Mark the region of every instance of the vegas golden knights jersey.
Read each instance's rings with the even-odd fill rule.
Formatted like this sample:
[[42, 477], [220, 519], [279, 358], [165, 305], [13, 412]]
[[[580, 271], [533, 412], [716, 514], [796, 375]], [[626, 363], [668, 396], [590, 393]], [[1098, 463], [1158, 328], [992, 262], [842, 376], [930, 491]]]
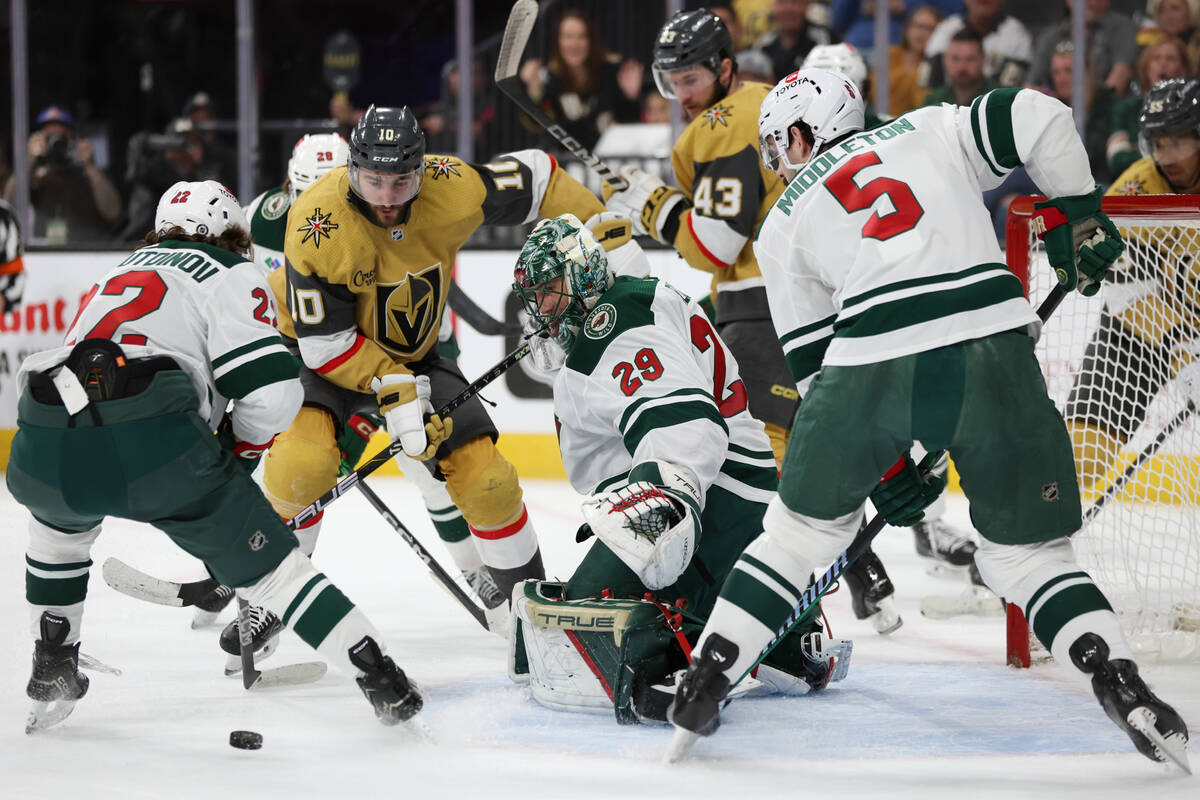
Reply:
[[403, 365], [423, 358], [435, 344], [457, 251], [481, 224], [517, 224], [569, 212], [585, 220], [604, 209], [599, 199], [557, 165], [553, 157], [539, 150], [524, 150], [499, 157], [487, 165], [471, 165], [451, 156], [427, 155], [422, 185], [403, 222], [384, 228], [368, 219], [352, 197], [346, 168], [338, 168], [325, 175], [299, 197], [288, 213], [283, 276], [273, 274], [271, 283], [290, 319], [281, 320], [281, 331], [297, 338], [305, 365], [340, 387], [368, 393], [372, 377], [404, 371]]
[[770, 319], [763, 281], [751, 246], [755, 231], [783, 189], [782, 180], [763, 166], [759, 153], [757, 122], [760, 105], [770, 88], [764, 84], [748, 82], [704, 111], [688, 125], [672, 151], [672, 164], [678, 186], [691, 200], [691, 208], [682, 215], [672, 244], [692, 267], [713, 273], [712, 290], [715, 297], [718, 324], [744, 319]]
[[[1108, 310], [1125, 327], [1150, 344], [1168, 346], [1191, 340], [1200, 334], [1200, 270], [1191, 229], [1168, 223], [1160, 226], [1121, 227], [1121, 232], [1126, 241], [1127, 253], [1114, 266], [1103, 287]], [[1176, 193], [1149, 156], [1134, 163], [1121, 174], [1107, 191], [1106, 195], [1148, 195]]]

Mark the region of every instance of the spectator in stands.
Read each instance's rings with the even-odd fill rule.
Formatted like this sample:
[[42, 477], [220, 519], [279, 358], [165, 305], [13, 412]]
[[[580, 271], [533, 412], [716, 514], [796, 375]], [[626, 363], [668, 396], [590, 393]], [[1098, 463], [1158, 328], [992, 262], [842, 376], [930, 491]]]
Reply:
[[755, 44], [755, 48], [762, 51], [771, 59], [773, 83], [798, 68], [807, 54], [814, 46], [833, 43], [834, 38], [828, 28], [812, 23], [808, 16], [810, 8], [809, 0], [772, 0], [771, 14], [774, 30], [760, 38]]
[[1138, 33], [1137, 41], [1140, 46], [1147, 47], [1165, 37], [1176, 37], [1185, 43], [1192, 70], [1200, 66], [1200, 32], [1197, 28], [1197, 24], [1200, 20], [1200, 0], [1150, 0], [1146, 9], [1149, 18], [1142, 26]]
[[739, 51], [745, 47], [743, 43], [745, 34], [737, 15], [729, 2], [709, 3], [710, 11], [724, 22], [734, 43], [735, 51]]
[[1000, 87], [998, 83], [984, 74], [984, 60], [983, 40], [977, 32], [970, 28], [962, 28], [952, 36], [942, 55], [943, 71], [947, 81], [945, 85], [931, 90], [925, 100], [925, 105], [937, 105], [943, 103], [967, 106], [981, 94]]
[[920, 79], [925, 57], [925, 49], [933, 31], [943, 17], [934, 6], [917, 4], [909, 13], [903, 26], [899, 43], [892, 45], [889, 51], [889, 111], [893, 117], [924, 104], [926, 90], [921, 86]]
[[671, 113], [670, 101], [655, 89], [650, 89], [644, 93], [642, 102], [641, 121], [645, 123], [671, 123]]
[[128, 142], [126, 179], [130, 193], [127, 213], [119, 234], [120, 240], [137, 241], [153, 227], [158, 200], [164, 192], [176, 182], [197, 180], [199, 164], [196, 147], [190, 143], [185, 134], [191, 128], [190, 120], [179, 118], [171, 122], [163, 135], [144, 131], [136, 134]]
[[[854, 46], [867, 61], [871, 62], [875, 41], [875, 0], [831, 0], [830, 28], [845, 42]], [[917, 0], [885, 0], [889, 10], [889, 46], [900, 41], [905, 20], [912, 9], [920, 4]], [[932, 0], [939, 19], [946, 15], [960, 13], [964, 10], [964, 0]]]
[[579, 9], [568, 9], [562, 13], [551, 39], [548, 62], [544, 68], [539, 59], [531, 59], [522, 65], [520, 75], [532, 100], [540, 102], [545, 111], [586, 148], [592, 149], [603, 130], [614, 122], [637, 122], [640, 114], [639, 101], [642, 89], [643, 65], [631, 58], [622, 62], [620, 56], [609, 53], [591, 18]]
[[[1109, 10], [1109, 0], [1084, 0], [1086, 4], [1085, 15], [1086, 41], [1086, 60], [1090, 70], [1102, 83], [1120, 95], [1127, 94], [1135, 74], [1134, 70], [1137, 54], [1137, 26], [1130, 17]], [[1067, 0], [1068, 14], [1061, 22], [1048, 28], [1040, 34], [1036, 44], [1029, 79], [1030, 85], [1045, 86], [1051, 83], [1050, 66], [1055, 50], [1061, 42], [1071, 40], [1071, 24], [1069, 11], [1073, 0]]]
[[[110, 239], [113, 225], [121, 215], [121, 198], [112, 182], [95, 163], [93, 145], [89, 139], [78, 139], [72, 115], [61, 107], [51, 105], [37, 116], [37, 128], [28, 139], [28, 151], [31, 163], [30, 185], [31, 201], [35, 213], [33, 235], [54, 244]], [[11, 201], [15, 193], [15, 180], [10, 177], [4, 193], [5, 198]]]
[[0, 199], [0, 314], [19, 308], [22, 298], [25, 279], [23, 260], [23, 246], [15, 209]]
[[731, 4], [742, 30], [742, 40], [734, 40], [735, 49], [739, 50], [754, 46], [756, 42], [774, 30], [775, 25], [772, 19], [771, 8], [774, 0], [732, 0]]
[[1032, 52], [1032, 38], [1028, 30], [1016, 18], [1006, 14], [1003, 9], [1004, 0], [966, 0], [965, 14], [954, 14], [943, 20], [931, 34], [926, 50], [926, 64], [928, 74], [922, 84], [929, 89], [946, 84], [941, 56], [953, 35], [962, 28], [971, 28], [982, 38], [984, 55], [984, 75], [1005, 87], [1021, 86], [1028, 70]]
[[1138, 92], [1116, 99], [1112, 107], [1111, 129], [1106, 148], [1107, 167], [1111, 176], [1118, 176], [1141, 157], [1136, 145], [1139, 128], [1138, 119], [1144, 97], [1155, 84], [1166, 78], [1181, 78], [1194, 74], [1195, 66], [1183, 41], [1175, 36], [1161, 36], [1143, 50], [1138, 59]]
[[233, 185], [237, 174], [236, 151], [222, 140], [214, 126], [218, 120], [211, 98], [206, 92], [201, 91], [193, 95], [184, 106], [182, 118], [191, 125], [176, 125], [188, 140], [189, 148], [197, 163], [195, 180], [216, 180], [226, 186]]
[[[1107, 185], [1113, 176], [1108, 171], [1105, 154], [1106, 145], [1111, 129], [1112, 110], [1116, 95], [1110, 87], [1099, 85], [1089, 69], [1084, 79], [1085, 119], [1084, 141], [1094, 178], [1102, 185]], [[1056, 48], [1051, 59], [1051, 82], [1044, 90], [1068, 106], [1072, 105], [1074, 45], [1071, 41], [1063, 41]]]

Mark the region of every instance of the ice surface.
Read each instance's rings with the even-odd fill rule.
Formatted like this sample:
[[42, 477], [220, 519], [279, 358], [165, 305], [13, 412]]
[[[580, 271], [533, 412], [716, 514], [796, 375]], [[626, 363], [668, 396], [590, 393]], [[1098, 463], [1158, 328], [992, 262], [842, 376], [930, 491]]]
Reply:
[[[610, 716], [560, 713], [538, 707], [504, 676], [505, 643], [480, 629], [425, 572], [416, 556], [355, 492], [328, 511], [315, 561], [381, 628], [396, 659], [426, 690], [425, 717], [437, 743], [421, 743], [410, 731], [380, 726], [351, 680], [335, 670], [315, 684], [247, 694], [237, 678], [222, 677], [224, 655], [216, 645], [220, 627], [191, 630], [191, 610], [154, 606], [114, 593], [94, 569], [83, 630], [83, 651], [124, 671], [122, 676], [91, 673], [92, 689], [62, 726], [27, 737], [23, 732], [28, 706], [23, 690], [32, 650], [22, 580], [27, 515], [5, 492], [0, 497], [0, 518], [9, 534], [0, 540], [0, 557], [9, 578], [0, 588], [0, 721], [0, 798], [238, 798], [437, 797], [474, 798], [718, 798], [767, 797], [900, 798], [1198, 798], [1200, 779], [1179, 777], [1139, 756], [1071, 671], [1053, 664], [1019, 672], [1005, 667], [1002, 618], [922, 619], [918, 610], [921, 595], [958, 593], [966, 578], [928, 576], [907, 531], [885, 530], [877, 545], [894, 581], [905, 625], [887, 639], [853, 618], [846, 593], [825, 604], [836, 635], [856, 640], [848, 679], [811, 698], [745, 698], [727, 709], [718, 735], [699, 742], [687, 761], [670, 767], [659, 762], [671, 735], [667, 727], [620, 727]], [[526, 497], [552, 575], [566, 577], [587, 547], [574, 543], [579, 498], [563, 483], [525, 481]], [[201, 577], [195, 563], [150, 527], [117, 520], [108, 522], [92, 553], [96, 565], [112, 554], [159, 576], [182, 580]], [[1149, 683], [1196, 727], [1200, 718], [1200, 666], [1144, 665]], [[400, 479], [383, 478], [371, 484], [432, 552], [445, 559], [415, 490]], [[311, 659], [311, 652], [289, 632], [267, 666]], [[262, 751], [237, 751], [226, 743], [233, 729], [257, 730], [265, 737]], [[952, 496], [948, 519], [966, 523], [965, 503]]]

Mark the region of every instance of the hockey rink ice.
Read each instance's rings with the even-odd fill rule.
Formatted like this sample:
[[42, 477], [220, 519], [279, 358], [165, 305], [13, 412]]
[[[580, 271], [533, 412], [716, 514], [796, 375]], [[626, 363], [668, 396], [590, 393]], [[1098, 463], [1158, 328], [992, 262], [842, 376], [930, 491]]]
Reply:
[[[887, 639], [853, 618], [847, 591], [825, 602], [835, 636], [855, 640], [849, 677], [813, 697], [739, 699], [725, 711], [719, 734], [696, 745], [689, 760], [670, 766], [660, 763], [670, 728], [617, 725], [611, 715], [564, 714], [539, 707], [505, 675], [505, 642], [482, 630], [428, 575], [414, 553], [355, 491], [329, 510], [314, 561], [379, 625], [393, 657], [425, 690], [425, 718], [435, 742], [425, 743], [403, 728], [383, 728], [350, 678], [332, 670], [316, 684], [249, 693], [221, 672], [226, 657], [216, 645], [220, 626], [191, 630], [191, 610], [156, 606], [118, 594], [103, 583], [98, 566], [111, 555], [160, 577], [185, 581], [203, 577], [196, 564], [151, 527], [111, 520], [96, 544], [81, 650], [123, 672], [120, 677], [92, 672], [90, 692], [61, 726], [27, 736], [23, 731], [29, 704], [24, 694], [32, 650], [22, 585], [27, 513], [0, 490], [0, 559], [7, 577], [1, 586], [0, 797], [179, 798], [557, 798], [908, 798], [1200, 798], [1200, 781], [1146, 760], [1106, 717], [1085, 685], [1057, 664], [1021, 671], [1005, 667], [1003, 617], [926, 620], [918, 612], [922, 595], [955, 594], [967, 587], [966, 575], [929, 576], [908, 531], [887, 529], [876, 542], [896, 586], [904, 626]], [[564, 482], [522, 481], [550, 576], [566, 577], [588, 546], [574, 544], [579, 498]], [[1200, 666], [1143, 665], [1148, 683], [1189, 721], [1193, 738], [1200, 734]], [[398, 478], [377, 478], [370, 484], [434, 554], [449, 564], [413, 487]], [[263, 667], [310, 660], [316, 655], [286, 631], [280, 648]], [[233, 750], [227, 740], [234, 729], [257, 730], [265, 739], [260, 751]], [[947, 520], [967, 523], [965, 500], [952, 494]], [[1200, 768], [1200, 749], [1192, 748], [1192, 763]]]

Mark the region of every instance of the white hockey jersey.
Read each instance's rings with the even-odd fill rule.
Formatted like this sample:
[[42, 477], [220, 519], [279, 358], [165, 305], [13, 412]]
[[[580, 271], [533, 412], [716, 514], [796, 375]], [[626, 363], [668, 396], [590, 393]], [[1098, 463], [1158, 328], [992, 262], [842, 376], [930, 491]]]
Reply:
[[802, 394], [822, 364], [854, 365], [878, 362], [1037, 323], [1019, 280], [1007, 269], [980, 192], [997, 186], [1011, 170], [1023, 164], [1034, 181], [1048, 196], [1081, 195], [1095, 189], [1087, 158], [1066, 105], [1035, 90], [1003, 89], [984, 94], [969, 107], [945, 105], [915, 110], [882, 127], [857, 134], [820, 154], [794, 177], [761, 226], [754, 249], [766, 283], [773, 321], [791, 371]]
[[568, 479], [576, 490], [587, 495], [624, 486], [633, 467], [656, 459], [673, 463], [706, 498], [710, 487], [717, 485], [740, 497], [763, 503], [770, 502], [776, 472], [772, 451], [762, 423], [751, 415], [737, 365], [700, 307], [671, 286], [656, 279], [620, 277], [586, 319], [565, 363], [554, 380], [554, 402], [560, 448]]
[[118, 343], [129, 358], [163, 355], [173, 358], [193, 381], [200, 402], [199, 413], [215, 429], [232, 398], [234, 434], [238, 439], [261, 444], [288, 427], [298, 410], [303, 394], [298, 378], [299, 360], [288, 352], [276, 328], [276, 307], [265, 278], [254, 264], [227, 250], [197, 242], [168, 241], [134, 251], [92, 288], [67, 333], [64, 346], [31, 355], [22, 364], [17, 381], [23, 391], [29, 372], [46, 370], [64, 362], [74, 344], [87, 338], [106, 338]]

